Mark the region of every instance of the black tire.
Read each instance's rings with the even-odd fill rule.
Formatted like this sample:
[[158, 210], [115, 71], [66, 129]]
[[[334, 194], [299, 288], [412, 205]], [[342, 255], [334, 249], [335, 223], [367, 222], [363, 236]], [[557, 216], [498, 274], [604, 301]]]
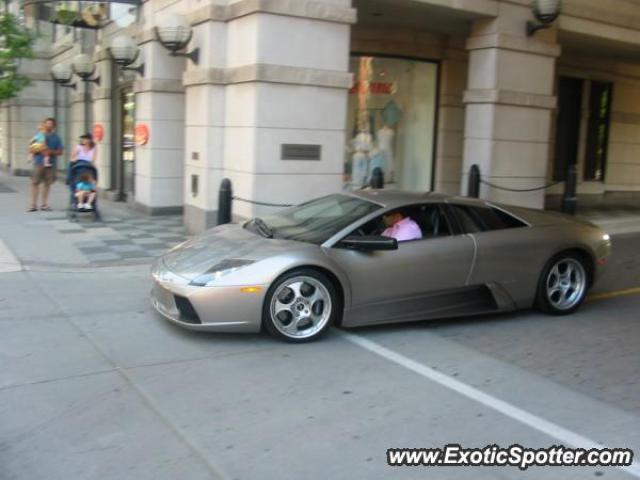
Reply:
[[[308, 268], [299, 268], [284, 274], [273, 283], [266, 294], [262, 314], [262, 324], [268, 333], [278, 339], [293, 343], [304, 343], [317, 340], [326, 333], [330, 326], [339, 322], [342, 312], [340, 297], [333, 282], [324, 274], [316, 270]], [[311, 279], [323, 288], [318, 295], [326, 293], [330, 303], [330, 312], [321, 311], [328, 318], [322, 322], [322, 326], [316, 330], [310, 327], [308, 336], [301, 328], [299, 335], [285, 333], [287, 326], [272, 314], [272, 307], [274, 296], [281, 288], [289, 288], [285, 285], [293, 280], [302, 277]], [[294, 295], [294, 299], [290, 301], [292, 308], [298, 298], [303, 299]], [[319, 308], [326, 309], [326, 303]], [[289, 323], [295, 321], [293, 316]], [[309, 305], [312, 310], [314, 305]], [[285, 292], [281, 291], [280, 295]]]
[[[550, 259], [545, 266], [538, 281], [535, 303], [535, 307], [542, 312], [550, 315], [554, 315], [558, 316], [571, 314], [579, 308], [583, 302], [590, 285], [590, 278], [591, 270], [584, 257], [574, 252], [563, 252]], [[552, 273], [555, 267], [559, 266], [561, 271], [563, 265], [570, 265], [576, 269], [576, 275], [582, 275], [582, 287], [574, 289], [569, 288], [566, 296], [572, 295], [572, 298], [566, 300], [566, 305], [562, 305], [562, 295], [555, 297], [550, 293], [554, 275]]]

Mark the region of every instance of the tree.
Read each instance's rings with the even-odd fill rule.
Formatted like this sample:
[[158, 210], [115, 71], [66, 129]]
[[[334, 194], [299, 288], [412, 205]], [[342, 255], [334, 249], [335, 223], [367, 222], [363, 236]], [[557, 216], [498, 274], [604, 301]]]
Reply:
[[35, 39], [35, 35], [20, 23], [14, 14], [0, 14], [0, 101], [15, 97], [18, 93], [30, 83], [28, 78], [18, 72], [19, 59], [27, 58], [34, 58], [32, 47]]

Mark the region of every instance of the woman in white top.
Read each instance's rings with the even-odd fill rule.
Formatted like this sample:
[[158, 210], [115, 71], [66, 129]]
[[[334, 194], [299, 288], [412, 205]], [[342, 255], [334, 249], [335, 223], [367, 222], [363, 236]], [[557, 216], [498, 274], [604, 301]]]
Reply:
[[71, 162], [74, 163], [77, 161], [84, 161], [90, 163], [95, 163], [96, 159], [96, 146], [94, 142], [91, 134], [88, 133], [81, 136], [80, 137], [79, 143], [72, 152], [71, 157]]

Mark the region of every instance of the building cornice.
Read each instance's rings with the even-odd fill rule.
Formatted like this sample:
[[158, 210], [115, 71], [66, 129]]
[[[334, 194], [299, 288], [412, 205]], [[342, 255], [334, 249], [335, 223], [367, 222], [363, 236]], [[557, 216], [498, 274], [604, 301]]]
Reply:
[[351, 24], [356, 23], [357, 19], [356, 9], [337, 5], [305, 0], [241, 0], [229, 5], [218, 5], [212, 4], [199, 8], [187, 15], [189, 22], [194, 26], [208, 21], [227, 22], [252, 14], [262, 13], [311, 19], [338, 23]]
[[152, 42], [157, 41], [154, 28], [150, 28], [138, 31], [133, 37], [137, 44], [140, 45]]
[[640, 114], [619, 112], [612, 112], [610, 121], [613, 123], [631, 124], [636, 125], [640, 125]]
[[183, 76], [183, 82], [186, 87], [191, 86], [208, 84], [221, 85], [255, 82], [280, 83], [346, 89], [351, 88], [353, 84], [353, 77], [352, 73], [299, 67], [264, 64], [255, 64], [237, 67], [225, 68], [198, 69], [185, 72]]
[[92, 96], [93, 101], [97, 100], [111, 100], [112, 90], [109, 88], [98, 87], [93, 89]]
[[185, 88], [180, 80], [170, 79], [153, 79], [141, 78], [136, 80], [135, 81], [133, 87], [135, 93], [155, 92], [164, 93], [177, 93], [184, 94]]
[[594, 21], [600, 24], [608, 24], [620, 27], [636, 30], [640, 30], [640, 14], [620, 13], [616, 8], [600, 8], [589, 5], [582, 1], [578, 0], [565, 0], [562, 7], [562, 14], [559, 18], [574, 17]]
[[485, 89], [472, 89], [464, 91], [463, 104], [491, 104], [506, 105], [553, 110], [557, 107], [557, 100], [556, 96], [519, 92], [507, 90]]
[[54, 103], [53, 100], [43, 99], [17, 98], [14, 98], [5, 101], [2, 105], [9, 107], [20, 107], [24, 106], [31, 107], [53, 107]]
[[65, 41], [53, 44], [51, 50], [50, 54], [48, 58], [53, 58], [59, 56], [68, 51], [73, 49], [75, 47], [75, 43]]
[[466, 50], [495, 49], [494, 48], [552, 57], [559, 57], [561, 53], [561, 49], [560, 45], [544, 42], [530, 38], [513, 35], [503, 34], [489, 34], [469, 37], [466, 43]]

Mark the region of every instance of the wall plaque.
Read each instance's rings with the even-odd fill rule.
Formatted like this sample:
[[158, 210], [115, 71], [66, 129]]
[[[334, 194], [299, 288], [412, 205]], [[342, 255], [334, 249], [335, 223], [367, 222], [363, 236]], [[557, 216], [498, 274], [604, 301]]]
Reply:
[[281, 144], [281, 160], [294, 160], [317, 161], [321, 161], [321, 145], [305, 144]]

